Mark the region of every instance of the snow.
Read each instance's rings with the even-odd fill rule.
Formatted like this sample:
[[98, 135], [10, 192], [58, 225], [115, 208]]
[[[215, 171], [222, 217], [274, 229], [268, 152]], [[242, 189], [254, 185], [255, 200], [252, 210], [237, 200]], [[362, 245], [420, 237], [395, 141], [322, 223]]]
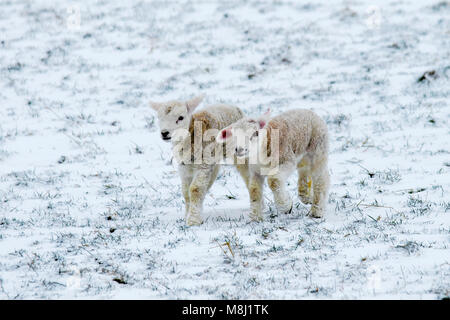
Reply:
[[[129, 1], [125, 3], [101, 1], [60, 2], [8, 0], [0, 2], [0, 299], [61, 298], [116, 299], [120, 298], [159, 299], [440, 299], [449, 296], [450, 281], [449, 150], [450, 3], [446, 1], [379, 1], [375, 7], [370, 1]], [[204, 225], [186, 228], [180, 184], [169, 145], [160, 139], [156, 117], [147, 102], [189, 97], [205, 92], [205, 104], [223, 102], [237, 105], [250, 115], [256, 115], [270, 107], [274, 114], [293, 108], [310, 108], [326, 119], [331, 136], [330, 167], [332, 182], [328, 210], [323, 219], [312, 219], [296, 195], [296, 176], [290, 178], [288, 187], [296, 203], [292, 215], [276, 215], [271, 193], [265, 189], [267, 207], [264, 223], [253, 223], [248, 220], [249, 198], [242, 181], [232, 167], [225, 167], [205, 200]], [[438, 77], [417, 82], [426, 71], [436, 70]]]

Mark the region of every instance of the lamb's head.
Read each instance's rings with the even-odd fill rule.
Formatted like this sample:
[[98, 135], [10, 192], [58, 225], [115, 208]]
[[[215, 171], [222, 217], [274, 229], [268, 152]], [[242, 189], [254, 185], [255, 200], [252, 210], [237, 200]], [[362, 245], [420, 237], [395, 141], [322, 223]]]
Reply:
[[261, 116], [256, 118], [250, 117], [246, 117], [241, 119], [220, 131], [216, 138], [216, 142], [221, 143], [233, 143], [233, 153], [239, 158], [248, 158], [253, 153], [261, 150], [261, 144], [265, 141], [261, 133], [265, 133], [265, 129], [270, 117], [270, 111], [268, 111]]
[[156, 111], [160, 128], [161, 138], [165, 141], [170, 141], [173, 137], [177, 130], [183, 129], [188, 130], [193, 112], [203, 99], [203, 94], [187, 101], [172, 101], [159, 103], [155, 102], [150, 102], [150, 106]]

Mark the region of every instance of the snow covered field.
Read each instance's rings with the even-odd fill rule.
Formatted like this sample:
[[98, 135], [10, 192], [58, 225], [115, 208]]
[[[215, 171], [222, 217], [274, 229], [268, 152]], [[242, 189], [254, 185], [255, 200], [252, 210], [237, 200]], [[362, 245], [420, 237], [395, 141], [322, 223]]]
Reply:
[[[450, 295], [450, 129], [450, 1], [378, 1], [319, 1], [85, 1], [0, 0], [0, 299], [53, 298], [77, 298], [334, 299], [364, 298], [441, 299]], [[289, 188], [296, 201], [292, 215], [276, 215], [268, 187], [265, 194], [267, 206], [264, 223], [251, 223], [248, 218], [249, 199], [243, 183], [232, 167], [224, 168], [205, 201], [205, 223], [199, 227], [186, 227], [179, 178], [171, 158], [170, 145], [161, 141], [155, 115], [148, 105], [149, 100], [185, 99], [204, 92], [206, 103], [227, 102], [238, 106], [253, 116], [270, 107], [274, 114], [293, 108], [312, 108], [327, 121], [331, 135], [330, 168], [332, 182], [328, 211], [323, 219], [312, 219], [296, 195], [296, 176], [291, 177]]]

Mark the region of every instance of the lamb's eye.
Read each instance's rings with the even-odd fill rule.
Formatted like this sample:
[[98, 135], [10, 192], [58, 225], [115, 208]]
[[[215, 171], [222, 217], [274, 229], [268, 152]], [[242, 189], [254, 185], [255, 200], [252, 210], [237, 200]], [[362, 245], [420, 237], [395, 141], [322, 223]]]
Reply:
[[178, 121], [182, 121], [184, 118], [185, 117], [181, 116], [178, 118]]

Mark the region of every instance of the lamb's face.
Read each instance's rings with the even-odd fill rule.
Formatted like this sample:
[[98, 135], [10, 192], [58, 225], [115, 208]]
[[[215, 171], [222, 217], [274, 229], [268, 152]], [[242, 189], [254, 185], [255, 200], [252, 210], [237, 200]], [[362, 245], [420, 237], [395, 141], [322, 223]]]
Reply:
[[239, 120], [231, 125], [221, 130], [215, 140], [219, 143], [230, 142], [234, 144], [234, 154], [239, 158], [247, 158], [254, 152], [258, 152], [261, 141], [259, 138], [261, 127], [261, 123], [259, 120], [250, 118], [244, 118]]
[[189, 129], [190, 117], [186, 105], [182, 103], [176, 101], [163, 104], [162, 106], [158, 108], [158, 118], [161, 134], [161, 138], [165, 141], [170, 141], [175, 131], [179, 129]]
[[161, 138], [165, 141], [170, 141], [174, 136], [178, 129], [178, 132], [185, 131], [189, 129], [190, 121], [194, 110], [202, 100], [204, 96], [200, 96], [185, 102], [179, 101], [172, 101], [161, 103], [157, 103], [151, 102], [150, 104], [153, 109], [157, 111], [157, 115], [161, 134]]

